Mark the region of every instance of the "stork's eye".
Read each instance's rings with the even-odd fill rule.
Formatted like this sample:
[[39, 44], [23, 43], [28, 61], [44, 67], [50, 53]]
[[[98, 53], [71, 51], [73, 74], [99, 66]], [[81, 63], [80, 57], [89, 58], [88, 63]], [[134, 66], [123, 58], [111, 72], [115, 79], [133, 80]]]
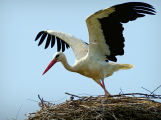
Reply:
[[60, 54], [56, 55], [56, 58], [60, 57], [59, 56], [59, 55]]

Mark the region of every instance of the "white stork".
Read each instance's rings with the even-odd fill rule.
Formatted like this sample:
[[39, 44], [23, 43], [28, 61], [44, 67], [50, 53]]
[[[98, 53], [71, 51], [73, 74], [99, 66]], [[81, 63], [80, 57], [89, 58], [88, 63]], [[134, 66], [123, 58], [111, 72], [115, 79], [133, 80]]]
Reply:
[[[50, 40], [52, 48], [55, 44], [55, 40], [57, 40], [57, 52], [54, 56], [52, 60], [44, 72], [43, 75], [57, 62], [61, 62], [66, 69], [72, 72], [76, 72], [87, 77], [91, 78], [103, 88], [106, 96], [111, 94], [106, 90], [104, 82], [104, 78], [111, 76], [115, 72], [121, 69], [128, 69], [133, 68], [133, 64], [121, 64], [113, 63], [117, 61], [116, 55], [124, 55], [124, 41], [123, 32], [124, 28], [122, 27], [122, 23], [127, 23], [127, 22], [135, 20], [140, 17], [144, 17], [146, 14], [155, 15], [155, 8], [147, 3], [137, 2], [127, 2], [129, 3], [120, 4], [98, 11], [86, 18], [86, 23], [88, 28], [89, 38], [89, 44], [71, 35], [61, 32], [50, 30], [46, 30], [39, 32], [35, 40], [36, 41], [41, 36], [38, 46], [41, 45], [47, 35], [48, 35], [45, 47], [45, 50], [49, 46]], [[63, 52], [65, 51], [65, 47], [67, 48], [71, 47], [73, 49], [76, 59], [74, 66], [70, 66], [67, 61], [65, 54]], [[114, 62], [108, 62], [112, 60]], [[62, 49], [62, 52], [59, 51]]]

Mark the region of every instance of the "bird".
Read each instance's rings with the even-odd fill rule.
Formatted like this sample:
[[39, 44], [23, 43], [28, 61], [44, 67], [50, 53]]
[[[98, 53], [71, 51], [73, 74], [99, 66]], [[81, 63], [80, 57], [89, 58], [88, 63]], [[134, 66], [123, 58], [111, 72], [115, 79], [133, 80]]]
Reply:
[[[94, 13], [87, 17], [85, 21], [88, 29], [89, 39], [89, 44], [80, 39], [77, 38], [69, 34], [64, 33], [59, 31], [55, 31], [47, 29], [39, 32], [34, 40], [36, 41], [40, 38], [38, 46], [42, 44], [46, 38], [45, 50], [51, 42], [51, 49], [55, 44], [57, 40], [57, 51], [53, 57], [52, 61], [49, 64], [45, 70], [42, 75], [44, 75], [56, 62], [61, 62], [64, 67], [71, 72], [75, 72], [92, 79], [102, 87], [105, 93], [105, 96], [110, 96], [111, 94], [107, 91], [105, 86], [104, 79], [110, 76], [115, 72], [119, 70], [123, 70], [130, 69], [134, 67], [132, 64], [123, 64], [117, 63], [117, 59], [116, 56], [120, 56], [124, 55], [124, 49], [125, 43], [124, 45], [125, 40], [123, 34], [123, 24], [137, 19], [143, 17], [147, 14], [151, 15], [155, 15], [156, 12], [154, 7], [148, 3], [138, 2], [125, 2], [127, 3], [118, 4], [98, 11]], [[76, 60], [73, 66], [69, 65], [66, 57], [63, 51], [71, 47], [75, 55]]]

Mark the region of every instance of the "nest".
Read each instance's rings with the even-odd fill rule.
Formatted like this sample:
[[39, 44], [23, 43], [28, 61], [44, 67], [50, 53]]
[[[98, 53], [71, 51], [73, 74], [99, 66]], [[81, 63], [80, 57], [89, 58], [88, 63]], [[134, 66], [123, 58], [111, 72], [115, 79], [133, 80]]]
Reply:
[[[34, 113], [30, 113], [30, 115], [25, 115], [29, 118], [26, 120], [89, 120], [87, 119], [94, 120], [144, 120], [161, 120], [161, 103], [160, 103], [150, 99], [154, 98], [153, 99], [157, 98], [161, 99], [161, 95], [154, 95], [156, 96], [138, 93], [134, 93], [117, 95], [112, 95], [107, 97], [103, 96], [92, 97], [92, 96], [81, 97], [79, 96], [66, 93], [67, 94], [71, 95], [71, 99], [64, 102], [56, 105], [49, 102], [45, 101], [39, 97], [41, 101], [38, 106], [41, 106], [41, 110]], [[74, 97], [78, 97], [80, 99], [75, 100], [74, 101]]]

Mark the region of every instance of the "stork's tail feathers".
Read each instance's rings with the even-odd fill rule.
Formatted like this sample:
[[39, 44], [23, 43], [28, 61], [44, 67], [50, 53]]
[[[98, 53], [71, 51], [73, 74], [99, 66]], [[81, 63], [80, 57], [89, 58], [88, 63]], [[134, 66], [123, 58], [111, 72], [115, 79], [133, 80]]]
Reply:
[[123, 70], [127, 69], [130, 69], [134, 67], [132, 64], [118, 64], [119, 69], [125, 69]]

